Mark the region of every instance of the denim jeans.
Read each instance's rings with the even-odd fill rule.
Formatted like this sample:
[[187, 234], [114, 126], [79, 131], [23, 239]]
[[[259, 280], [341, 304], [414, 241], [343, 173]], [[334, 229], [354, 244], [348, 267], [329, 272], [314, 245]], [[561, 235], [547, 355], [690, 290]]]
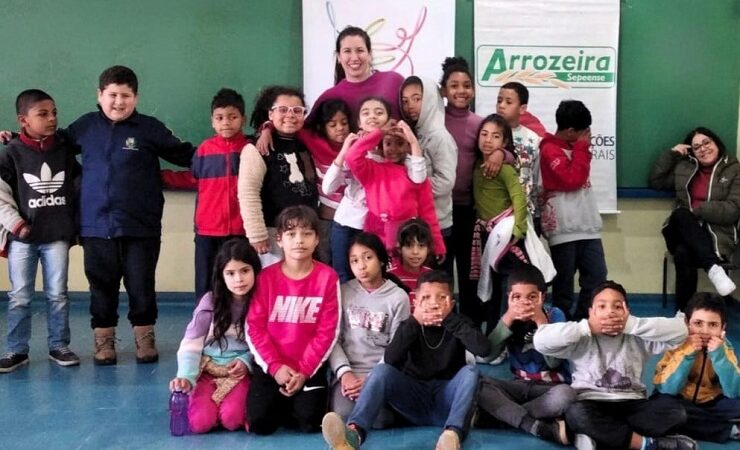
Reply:
[[350, 269], [349, 264], [348, 254], [350, 243], [355, 236], [362, 231], [346, 226], [342, 225], [336, 222], [331, 223], [330, 239], [332, 258], [332, 265], [339, 276], [341, 284], [349, 281], [353, 276]]
[[366, 380], [356, 404], [347, 422], [355, 424], [364, 430], [369, 431], [383, 407], [387, 404], [407, 420], [415, 425], [441, 426], [454, 429], [460, 434], [460, 440], [464, 439], [468, 429], [472, 408], [477, 390], [479, 373], [475, 365], [464, 365], [451, 380], [420, 380], [405, 374], [389, 364], [379, 364], [374, 367]]
[[[588, 317], [588, 307], [593, 289], [606, 280], [607, 270], [603, 248], [601, 239], [586, 239], [550, 246], [552, 260], [557, 272], [552, 284], [552, 305], [562, 310], [569, 320], [579, 320]], [[573, 294], [574, 278], [576, 269], [579, 273], [580, 292], [577, 304], [573, 307]]]
[[69, 249], [69, 243], [64, 241], [39, 244], [30, 244], [12, 240], [9, 245], [8, 260], [9, 276], [12, 288], [9, 294], [7, 321], [8, 325], [7, 340], [8, 352], [28, 354], [31, 334], [31, 301], [34, 295], [37, 270], [39, 259], [42, 267], [44, 293], [47, 299], [47, 324], [48, 336], [47, 340], [49, 351], [70, 345], [69, 306], [67, 292]]

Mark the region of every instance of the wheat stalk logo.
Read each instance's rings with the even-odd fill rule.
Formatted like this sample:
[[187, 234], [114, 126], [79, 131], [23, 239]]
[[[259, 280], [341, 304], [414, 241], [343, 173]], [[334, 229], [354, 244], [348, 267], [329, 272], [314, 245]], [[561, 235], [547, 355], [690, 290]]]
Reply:
[[23, 173], [23, 177], [30, 187], [41, 194], [51, 194], [57, 191], [63, 185], [65, 178], [65, 172], [61, 171], [52, 176], [52, 172], [47, 163], [43, 163], [38, 177], [32, 174], [27, 173]]
[[497, 76], [494, 80], [503, 84], [512, 81], [516, 81], [539, 86], [548, 83], [563, 89], [570, 89], [569, 85], [559, 80], [554, 72], [548, 71], [524, 70], [506, 70]]

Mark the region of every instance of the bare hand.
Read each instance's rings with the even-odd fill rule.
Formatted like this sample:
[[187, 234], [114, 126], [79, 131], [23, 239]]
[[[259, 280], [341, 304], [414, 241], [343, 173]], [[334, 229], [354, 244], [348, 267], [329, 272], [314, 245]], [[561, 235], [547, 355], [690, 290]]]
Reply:
[[340, 381], [341, 385], [341, 389], [342, 395], [354, 401], [358, 398], [363, 385], [365, 379], [355, 376], [352, 371], [344, 373]]
[[242, 360], [236, 359], [227, 365], [229, 375], [231, 378], [240, 379], [244, 377], [248, 372], [246, 364]]
[[699, 352], [703, 350], [705, 344], [703, 339], [701, 335], [696, 333], [694, 334], [689, 334], [687, 341], [690, 345], [693, 348], [694, 352]]
[[261, 241], [252, 243], [252, 246], [258, 254], [262, 255], [268, 253], [270, 250], [270, 246], [269, 239]]
[[282, 365], [275, 374], [274, 378], [277, 384], [281, 386], [285, 386], [290, 380], [294, 371], [287, 365]]
[[485, 178], [495, 178], [499, 173], [503, 163], [505, 154], [504, 149], [500, 148], [494, 151], [481, 165], [482, 172]]
[[687, 156], [691, 150], [691, 146], [686, 144], [678, 144], [670, 149], [674, 152], [678, 153], [683, 156]]
[[170, 392], [180, 391], [178, 392], [189, 393], [192, 388], [191, 382], [184, 378], [175, 378], [170, 381], [169, 386]]
[[260, 154], [264, 156], [268, 155], [270, 150], [274, 151], [272, 135], [272, 130], [266, 127], [262, 130], [260, 135], [256, 142], [255, 146]]
[[712, 352], [716, 350], [724, 343], [725, 339], [725, 332], [723, 332], [722, 335], [718, 336], [711, 336], [706, 345], [707, 349], [707, 351]]
[[577, 140], [580, 141], [586, 142], [590, 147], [591, 141], [591, 130], [592, 129], [588, 128], [579, 133]]
[[30, 225], [26, 224], [24, 224], [18, 231], [17, 235], [19, 239], [23, 240], [27, 239], [30, 235], [31, 233], [31, 229]]
[[305, 375], [299, 372], [295, 371], [291, 377], [289, 381], [284, 387], [284, 395], [289, 397], [294, 395], [302, 389], [305, 383], [306, 379]]
[[0, 131], [0, 140], [3, 144], [7, 144], [12, 138], [12, 133], [11, 131], [3, 130], [4, 131]]

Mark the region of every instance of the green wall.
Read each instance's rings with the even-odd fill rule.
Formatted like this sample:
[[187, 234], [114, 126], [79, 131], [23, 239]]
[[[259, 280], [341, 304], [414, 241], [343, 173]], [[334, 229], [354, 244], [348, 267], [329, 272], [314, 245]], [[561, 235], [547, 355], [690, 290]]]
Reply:
[[[124, 2], [107, 0], [4, 0], [3, 5], [3, 24], [0, 28], [0, 127], [15, 127], [14, 98], [20, 90], [38, 86], [56, 98], [62, 126], [94, 107], [97, 76], [107, 65], [122, 64], [132, 67], [140, 77], [139, 111], [159, 117], [181, 137], [198, 143], [210, 134], [209, 101], [220, 87], [227, 86], [240, 90], [249, 104], [261, 85], [276, 83], [300, 85], [302, 76], [301, 0], [248, 1], [240, 0], [128, 0]], [[618, 103], [618, 186], [623, 187], [643, 187], [655, 154], [679, 141], [693, 127], [703, 124], [715, 130], [732, 150], [736, 148], [740, 78], [740, 7], [737, 0], [622, 0], [621, 7]], [[473, 62], [473, 0], [456, 0], [456, 53]], [[330, 67], [317, 67], [312, 70], [332, 71]]]

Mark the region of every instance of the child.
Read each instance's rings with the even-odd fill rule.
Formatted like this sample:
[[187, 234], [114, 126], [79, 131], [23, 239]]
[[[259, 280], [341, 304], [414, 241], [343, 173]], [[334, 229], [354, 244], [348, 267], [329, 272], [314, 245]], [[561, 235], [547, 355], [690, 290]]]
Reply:
[[[457, 146], [454, 140], [444, 125], [445, 116], [443, 103], [436, 82], [430, 79], [411, 76], [404, 81], [400, 93], [402, 114], [405, 120], [412, 124], [427, 163], [427, 173], [431, 182], [435, 210], [446, 248], [451, 247], [452, 225], [452, 195], [455, 179], [457, 160]], [[453, 275], [452, 260], [440, 259], [441, 269]]]
[[94, 364], [103, 365], [115, 364], [117, 360], [115, 349], [115, 328], [118, 322], [118, 307], [120, 283], [123, 278], [129, 301], [128, 319], [132, 324], [135, 338], [137, 363], [151, 363], [158, 360], [154, 331], [157, 315], [155, 276], [161, 241], [161, 222], [164, 200], [160, 175], [159, 157], [179, 166], [190, 167], [194, 149], [193, 145], [180, 140], [163, 124], [155, 118], [138, 113], [135, 108], [138, 100], [138, 79], [132, 70], [123, 66], [114, 66], [104, 70], [99, 79], [98, 100], [100, 110], [88, 113], [78, 119], [66, 130], [74, 142], [82, 149], [82, 176], [80, 207], [80, 235], [84, 252], [85, 273], [90, 285], [92, 326], [95, 338]]
[[486, 337], [464, 317], [454, 312], [451, 278], [444, 271], [432, 271], [421, 276], [417, 289], [415, 310], [412, 316], [401, 323], [386, 350], [383, 364], [376, 365], [368, 376], [352, 413], [346, 424], [336, 413], [327, 413], [322, 423], [322, 434], [332, 449], [359, 449], [382, 407], [386, 404], [414, 425], [445, 426], [436, 445], [438, 450], [458, 449], [467, 432], [478, 381], [478, 370], [476, 365], [465, 365], [465, 350], [483, 357], [489, 353], [490, 347]]
[[[350, 240], [364, 228], [368, 211], [365, 188], [352, 174], [345, 161], [351, 146], [358, 137], [352, 133], [345, 141], [341, 150], [327, 170], [322, 187], [325, 192], [332, 193], [345, 186], [344, 195], [340, 202], [335, 215], [331, 233], [332, 255], [332, 263], [342, 282], [350, 280], [350, 272], [346, 257]], [[361, 102], [358, 117], [358, 125], [360, 132], [369, 133], [383, 127], [388, 127], [390, 119], [390, 108], [387, 101], [379, 97], [370, 97]], [[426, 166], [420, 148], [416, 147], [409, 158], [405, 156], [401, 159], [405, 165], [408, 178], [415, 183], [423, 183], [426, 178]], [[362, 155], [377, 161], [382, 161], [382, 151], [378, 153], [376, 147], [362, 148]]]
[[185, 186], [181, 179], [191, 179], [197, 191], [194, 219], [195, 225], [195, 293], [197, 299], [201, 299], [204, 294], [210, 290], [210, 282], [213, 269], [213, 260], [221, 245], [232, 237], [244, 235], [244, 228], [239, 209], [237, 194], [237, 179], [239, 171], [239, 156], [241, 151], [248, 142], [242, 131], [245, 121], [245, 109], [243, 97], [232, 89], [223, 88], [212, 98], [211, 109], [211, 123], [216, 135], [204, 141], [198, 148], [193, 158], [192, 171], [184, 172], [162, 171], [163, 182], [169, 186]]
[[700, 292], [693, 295], [685, 310], [689, 334], [687, 339], [679, 348], [667, 352], [657, 364], [653, 381], [657, 391], [654, 395], [667, 397], [679, 404], [686, 410], [687, 422], [676, 430], [695, 439], [717, 442], [725, 442], [729, 439], [740, 440], [737, 421], [740, 417], [740, 369], [732, 344], [726, 339], [727, 313], [724, 299], [715, 293]]
[[411, 308], [413, 309], [415, 294], [419, 277], [425, 273], [432, 271], [426, 264], [430, 253], [434, 255], [432, 234], [428, 224], [421, 219], [415, 218], [405, 222], [399, 227], [397, 235], [397, 250], [399, 257], [395, 259], [388, 272], [396, 276], [410, 290], [409, 297]]
[[[336, 380], [331, 389], [329, 407], [344, 420], [349, 416], [361, 391], [367, 376], [371, 369], [382, 360], [385, 349], [391, 341], [400, 323], [409, 317], [409, 297], [400, 286], [400, 281], [388, 272], [389, 257], [381, 240], [374, 234], [363, 232], [355, 236], [349, 250], [349, 261], [355, 278], [342, 285], [342, 328], [338, 340], [331, 353], [329, 361], [332, 372]], [[391, 425], [393, 417], [391, 411], [386, 411], [378, 417], [376, 429]]]
[[577, 322], [545, 324], [538, 327], [533, 340], [535, 349], [546, 356], [568, 359], [572, 370], [572, 387], [577, 391], [577, 400], [566, 410], [566, 420], [568, 427], [581, 436], [576, 436], [576, 448], [594, 448], [593, 439], [601, 447], [627, 449], [695, 449], [697, 443], [684, 436], [661, 437], [687, 419], [682, 407], [660, 399], [646, 399], [646, 386], [641, 381], [642, 371], [650, 356], [678, 346], [686, 339], [687, 331], [682, 314], [672, 318], [639, 318], [630, 315], [626, 292], [621, 285], [612, 281], [607, 281], [595, 287], [588, 312], [588, 318]]
[[[410, 218], [419, 217], [429, 224], [433, 235], [435, 252], [439, 260], [443, 260], [446, 249], [434, 209], [431, 184], [429, 180], [425, 180], [420, 184], [415, 183], [406, 176], [407, 169], [403, 164], [408, 153], [419, 154], [420, 146], [409, 126], [401, 120], [396, 126], [388, 128], [388, 132], [377, 129], [361, 138], [354, 136], [348, 138], [350, 149], [345, 160], [353, 175], [365, 189], [368, 212], [364, 228], [379, 235], [390, 253], [395, 247], [397, 232], [400, 225]], [[383, 162], [365, 157], [369, 149], [375, 148], [382, 141]]]
[[565, 445], [569, 444], [564, 421], [557, 419], [563, 416], [568, 407], [575, 399], [575, 391], [568, 385], [570, 378], [567, 363], [557, 358], [545, 357], [532, 347], [532, 337], [537, 328], [545, 324], [565, 321], [565, 314], [560, 309], [543, 306], [547, 288], [542, 273], [534, 266], [524, 266], [508, 275], [508, 309], [488, 338], [491, 345], [491, 353], [487, 359], [496, 358], [504, 349], [508, 349], [510, 366], [515, 379], [511, 381], [483, 377], [479, 388], [478, 405], [498, 420], [538, 437]]
[[318, 197], [315, 181], [315, 172], [307, 148], [295, 137], [302, 128], [306, 111], [303, 93], [296, 89], [282, 86], [270, 86], [263, 89], [256, 99], [250, 124], [255, 128], [259, 128], [268, 118], [275, 130], [273, 142], [274, 151], [262, 157], [254, 145], [248, 144], [241, 153], [238, 182], [238, 197], [246, 235], [261, 257], [264, 266], [279, 260], [279, 250], [276, 245], [276, 234], [275, 221], [278, 214], [287, 206], [304, 205], [316, 210]]
[[7, 250], [9, 279], [11, 283], [7, 319], [7, 352], [0, 360], [0, 373], [10, 372], [28, 363], [29, 343], [31, 335], [31, 301], [34, 295], [37, 266], [40, 260], [43, 272], [44, 292], [48, 300], [47, 317], [49, 359], [61, 366], [79, 365], [80, 359], [70, 349], [69, 306], [67, 290], [69, 247], [75, 241], [77, 233], [77, 200], [80, 169], [75, 157], [76, 147], [63, 136], [57, 133], [57, 111], [54, 100], [46, 93], [36, 88], [20, 92], [16, 100], [16, 112], [21, 131], [0, 154], [0, 224], [3, 230], [3, 251]]
[[[555, 135], [547, 134], [540, 144], [541, 170], [543, 189], [541, 217], [542, 221], [542, 231], [549, 241], [552, 260], [557, 271], [552, 287], [553, 306], [563, 310], [569, 319], [579, 320], [587, 316], [586, 307], [593, 288], [606, 279], [607, 269], [600, 234], [602, 223], [589, 178], [592, 154], [589, 150], [591, 114], [582, 102], [575, 100], [561, 101], [556, 112], [557, 131]], [[573, 294], [574, 276], [577, 269], [579, 273], [580, 296], [573, 312]]]
[[312, 256], [318, 244], [317, 226], [318, 218], [314, 210], [304, 205], [287, 207], [276, 217], [277, 242], [284, 254], [284, 260], [264, 269], [258, 278], [257, 287], [247, 315], [247, 333], [248, 343], [258, 365], [253, 374], [248, 399], [247, 423], [249, 431], [262, 435], [272, 434], [280, 425], [296, 425], [303, 432], [316, 432], [327, 404], [327, 378], [323, 367], [336, 341], [340, 325], [340, 299], [338, 291], [339, 280], [335, 272], [328, 266], [313, 260]]
[[245, 426], [246, 401], [252, 367], [252, 358], [245, 340], [244, 323], [256, 278], [261, 268], [259, 257], [246, 239], [237, 237], [225, 242], [215, 257], [213, 264], [212, 289], [199, 300], [178, 351], [178, 366], [177, 377], [170, 381], [170, 391], [191, 392], [188, 410], [190, 430], [195, 433], [206, 433], [219, 424], [232, 431]]
[[540, 172], [539, 149], [541, 139], [535, 132], [520, 124], [521, 115], [526, 112], [529, 98], [529, 91], [524, 85], [518, 82], [508, 82], [501, 87], [497, 99], [497, 113], [505, 119], [512, 130], [516, 161], [515, 166], [519, 172], [519, 181], [522, 185], [527, 198], [527, 208], [535, 224], [539, 223], [540, 212], [538, 206], [538, 196]]

